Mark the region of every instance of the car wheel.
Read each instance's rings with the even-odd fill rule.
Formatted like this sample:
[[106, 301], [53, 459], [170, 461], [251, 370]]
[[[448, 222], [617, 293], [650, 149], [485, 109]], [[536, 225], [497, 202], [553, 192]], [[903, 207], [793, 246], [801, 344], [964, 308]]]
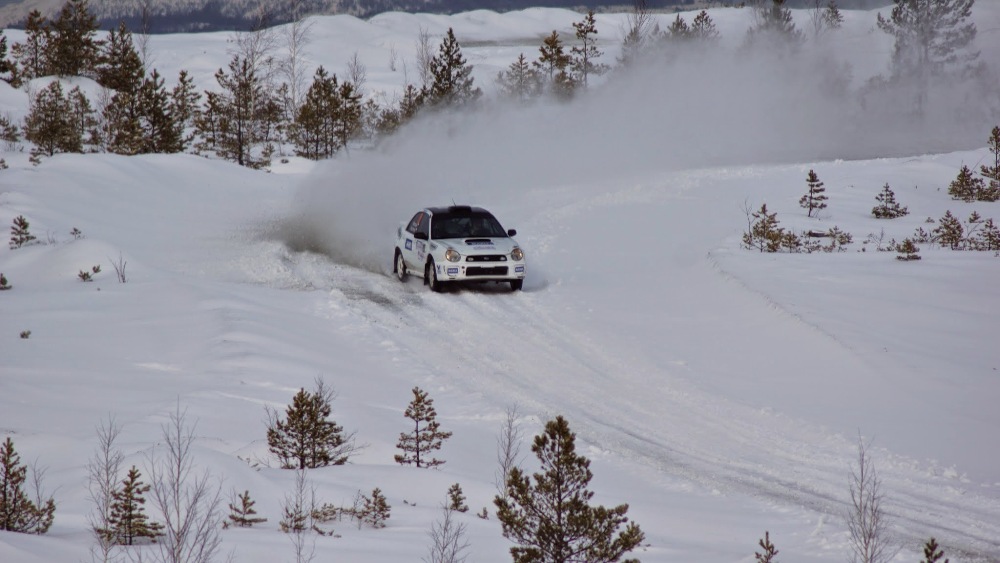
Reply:
[[431, 260], [427, 264], [427, 273], [425, 277], [428, 285], [433, 292], [441, 292], [443, 289], [443, 284], [438, 279], [436, 273], [435, 261]]
[[405, 282], [407, 277], [407, 272], [404, 260], [401, 252], [397, 249], [395, 253], [395, 261], [394, 272], [399, 280], [400, 282]]
[[519, 279], [517, 280], [510, 280], [510, 286], [512, 291], [518, 291], [522, 290], [523, 284], [523, 280]]

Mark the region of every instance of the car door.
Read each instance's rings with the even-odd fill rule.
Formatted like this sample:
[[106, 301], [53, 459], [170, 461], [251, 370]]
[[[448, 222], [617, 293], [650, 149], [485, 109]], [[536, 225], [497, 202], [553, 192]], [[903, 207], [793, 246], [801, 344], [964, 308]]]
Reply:
[[423, 227], [426, 232], [427, 218], [427, 214], [423, 212], [418, 212], [413, 217], [407, 226], [400, 242], [400, 248], [408, 270], [422, 275], [423, 269], [423, 262], [417, 259], [416, 233]]

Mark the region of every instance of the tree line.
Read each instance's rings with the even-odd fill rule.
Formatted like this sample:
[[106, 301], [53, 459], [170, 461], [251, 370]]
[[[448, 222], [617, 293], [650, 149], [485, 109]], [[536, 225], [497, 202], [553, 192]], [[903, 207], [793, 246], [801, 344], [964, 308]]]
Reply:
[[[35, 9], [26, 20], [24, 40], [8, 48], [6, 36], [0, 35], [0, 77], [17, 88], [38, 77], [90, 77], [103, 88], [98, 100], [90, 100], [77, 86], [67, 91], [57, 79], [31, 96], [31, 108], [22, 126], [0, 117], [0, 137], [7, 142], [31, 141], [34, 160], [62, 152], [103, 151], [120, 154], [195, 152], [229, 160], [251, 168], [266, 168], [275, 154], [290, 146], [296, 155], [312, 159], [328, 158], [361, 140], [371, 143], [392, 133], [419, 114], [481, 105], [483, 96], [452, 29], [448, 30], [435, 53], [423, 29], [417, 49], [418, 84], [408, 83], [397, 98], [380, 103], [374, 95], [365, 99], [366, 68], [355, 55], [340, 78], [321, 65], [308, 79], [302, 54], [311, 34], [308, 22], [299, 20], [279, 30], [262, 26], [235, 36], [236, 48], [229, 63], [215, 74], [217, 88], [200, 92], [183, 69], [170, 89], [156, 68], [148, 68], [148, 37], [135, 38], [123, 22], [99, 40], [98, 23], [85, 0], [67, 0], [58, 15], [48, 20]], [[984, 66], [973, 48], [976, 28], [969, 20], [973, 0], [896, 1], [888, 17], [877, 15], [877, 27], [895, 38], [890, 76], [874, 78], [860, 91], [864, 100], [894, 97], [895, 87], [911, 87], [916, 92], [914, 104], [918, 111], [924, 106], [930, 84], [939, 79], [956, 79]], [[499, 98], [523, 102], [543, 97], [567, 100], [591, 86], [594, 78], [608, 73], [613, 67], [601, 61], [595, 16], [592, 10], [576, 23], [571, 47], [556, 30], [544, 38], [533, 61], [523, 53], [495, 78]], [[667, 53], [676, 56], [678, 46], [687, 44], [710, 48], [721, 36], [708, 12], [702, 10], [688, 23], [680, 13], [665, 30], [655, 24], [644, 0], [636, 0], [623, 31], [622, 51], [613, 69], [626, 69]], [[805, 42], [805, 33], [797, 28], [785, 0], [758, 0], [749, 4], [753, 25], [747, 30], [743, 47], [794, 54]], [[810, 17], [815, 37], [839, 28], [843, 19], [835, 0], [817, 1]]]

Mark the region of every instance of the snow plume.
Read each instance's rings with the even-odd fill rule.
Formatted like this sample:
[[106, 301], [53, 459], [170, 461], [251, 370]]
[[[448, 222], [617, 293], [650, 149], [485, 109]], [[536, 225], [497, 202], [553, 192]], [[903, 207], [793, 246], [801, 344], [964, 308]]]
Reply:
[[[913, 91], [887, 90], [862, 92], [869, 76], [853, 76], [854, 63], [872, 66], [864, 49], [841, 53], [808, 45], [798, 55], [755, 52], [734, 45], [684, 52], [678, 46], [650, 55], [649, 60], [606, 77], [605, 83], [565, 104], [542, 100], [520, 107], [494, 102], [470, 114], [426, 114], [373, 151], [356, 151], [321, 166], [303, 185], [298, 200], [300, 210], [287, 233], [300, 244], [346, 263], [378, 271], [390, 268], [392, 238], [397, 225], [422, 206], [466, 203], [516, 210], [528, 192], [551, 187], [566, 188], [636, 174], [698, 167], [863, 158], [982, 147], [995, 112], [973, 94], [980, 81], [950, 90], [931, 90], [920, 116], [907, 101], [916, 98]], [[881, 45], [887, 58], [887, 38], [867, 39]]]

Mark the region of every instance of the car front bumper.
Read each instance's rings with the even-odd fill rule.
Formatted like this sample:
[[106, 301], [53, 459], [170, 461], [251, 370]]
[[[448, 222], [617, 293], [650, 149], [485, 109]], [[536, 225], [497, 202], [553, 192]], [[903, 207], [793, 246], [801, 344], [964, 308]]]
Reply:
[[526, 266], [524, 262], [511, 261], [503, 263], [483, 263], [477, 264], [464, 262], [446, 262], [436, 265], [436, 273], [438, 280], [443, 281], [469, 282], [476, 281], [500, 281], [523, 280], [526, 273]]

